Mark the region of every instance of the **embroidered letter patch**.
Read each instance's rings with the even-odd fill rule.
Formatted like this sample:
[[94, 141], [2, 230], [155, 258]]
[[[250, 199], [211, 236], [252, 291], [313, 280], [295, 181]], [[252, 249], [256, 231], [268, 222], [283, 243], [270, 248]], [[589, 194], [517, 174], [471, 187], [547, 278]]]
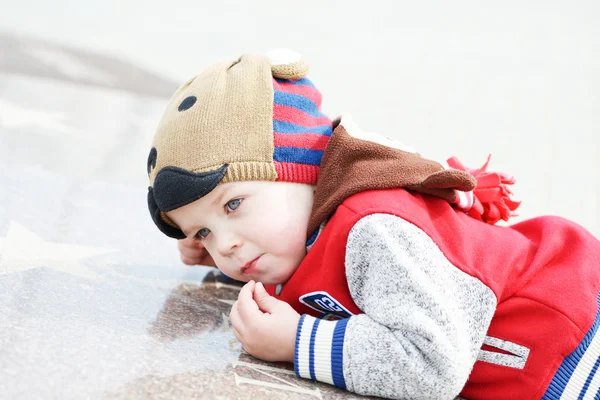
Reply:
[[299, 298], [299, 301], [305, 305], [319, 312], [323, 313], [322, 319], [340, 319], [347, 318], [353, 315], [350, 311], [346, 309], [343, 305], [326, 292], [322, 291], [317, 292], [312, 292], [304, 295]]

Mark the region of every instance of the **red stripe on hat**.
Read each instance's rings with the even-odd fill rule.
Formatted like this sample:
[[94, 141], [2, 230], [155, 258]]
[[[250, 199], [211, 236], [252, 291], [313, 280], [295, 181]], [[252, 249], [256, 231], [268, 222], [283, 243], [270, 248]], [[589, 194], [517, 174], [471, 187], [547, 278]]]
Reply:
[[284, 147], [303, 148], [324, 151], [329, 141], [330, 137], [321, 135], [309, 134], [288, 134], [274, 133], [274, 147]]
[[312, 127], [326, 125], [331, 126], [331, 120], [325, 116], [316, 118], [305, 112], [296, 108], [278, 104], [273, 104], [273, 120], [286, 122], [305, 127]]
[[309, 99], [315, 103], [319, 108], [321, 107], [322, 97], [321, 93], [314, 87], [309, 85], [296, 85], [292, 83], [288, 82], [279, 82], [274, 79], [273, 80], [274, 89], [284, 92], [292, 94], [300, 95]]
[[316, 184], [320, 169], [320, 167], [318, 166], [303, 164], [280, 162], [274, 161], [277, 175], [277, 181], [291, 182], [309, 184]]

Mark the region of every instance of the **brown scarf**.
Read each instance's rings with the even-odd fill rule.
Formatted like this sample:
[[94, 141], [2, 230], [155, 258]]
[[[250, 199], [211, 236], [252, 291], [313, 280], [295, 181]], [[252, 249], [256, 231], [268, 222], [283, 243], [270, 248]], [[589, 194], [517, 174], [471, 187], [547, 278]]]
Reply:
[[312, 212], [308, 227], [308, 237], [326, 220], [345, 199], [357, 193], [368, 190], [387, 189], [402, 187], [406, 189], [443, 198], [453, 205], [458, 200], [456, 190], [463, 191], [473, 190], [477, 183], [474, 177], [467, 172], [444, 168], [440, 163], [423, 158], [418, 154], [401, 150], [370, 141], [356, 138], [349, 134], [342, 119], [335, 128], [322, 159]]

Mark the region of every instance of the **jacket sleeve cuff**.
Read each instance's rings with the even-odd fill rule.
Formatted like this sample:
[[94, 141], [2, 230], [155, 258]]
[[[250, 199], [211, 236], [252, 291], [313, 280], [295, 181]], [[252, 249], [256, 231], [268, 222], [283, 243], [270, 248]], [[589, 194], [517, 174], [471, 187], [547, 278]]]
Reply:
[[343, 373], [343, 347], [346, 328], [349, 318], [336, 321], [326, 321], [307, 315], [302, 315], [297, 330], [295, 349], [294, 365], [296, 376], [328, 383], [346, 390], [346, 385]]

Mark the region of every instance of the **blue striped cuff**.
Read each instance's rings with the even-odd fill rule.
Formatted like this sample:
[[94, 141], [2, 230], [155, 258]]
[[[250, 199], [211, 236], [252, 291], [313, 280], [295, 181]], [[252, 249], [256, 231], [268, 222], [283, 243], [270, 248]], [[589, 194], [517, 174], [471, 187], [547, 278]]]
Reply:
[[308, 315], [303, 315], [300, 320], [297, 331], [294, 364], [295, 373], [301, 377], [324, 382], [346, 389], [345, 379], [343, 373], [343, 347], [346, 328], [349, 318], [337, 321], [328, 321], [317, 319]]

